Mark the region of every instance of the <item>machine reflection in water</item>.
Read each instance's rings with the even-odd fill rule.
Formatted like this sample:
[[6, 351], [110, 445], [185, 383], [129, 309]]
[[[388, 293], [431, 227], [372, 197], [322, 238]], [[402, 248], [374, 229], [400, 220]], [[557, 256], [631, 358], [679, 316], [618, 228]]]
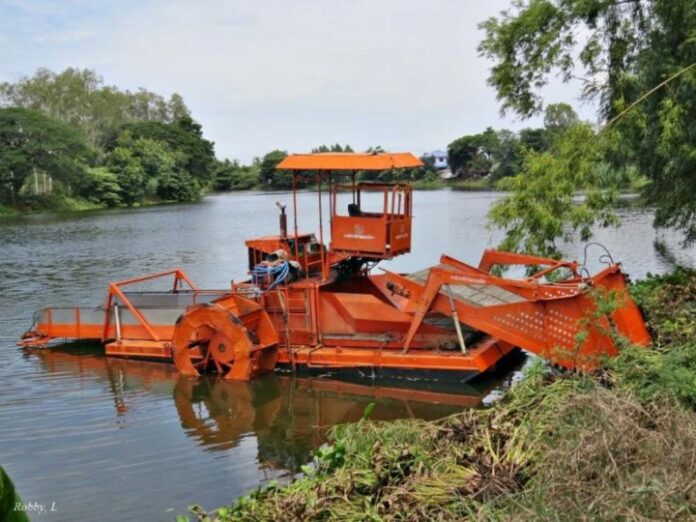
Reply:
[[159, 362], [110, 358], [94, 353], [99, 348], [77, 343], [57, 350], [38, 349], [27, 352], [39, 359], [42, 368], [45, 372], [95, 376], [107, 384], [113, 398], [117, 422], [126, 422], [138, 407], [137, 397], [131, 392], [145, 390], [149, 393], [171, 398], [183, 431], [206, 451], [227, 451], [236, 447], [246, 436], [253, 435], [257, 439], [259, 463], [264, 467], [296, 471], [308, 460], [310, 451], [324, 443], [329, 428], [337, 424], [360, 420], [367, 404], [376, 403], [371, 418], [375, 420], [392, 420], [404, 418], [438, 419], [469, 408], [480, 407], [484, 398], [495, 388], [506, 387], [505, 381], [489, 379], [472, 385], [458, 384], [456, 389], [419, 382], [416, 389], [403, 382], [385, 382], [380, 385], [366, 385], [364, 380], [354, 382], [343, 380], [276, 374], [270, 374], [254, 381], [232, 381], [207, 377], [193, 379], [179, 374], [173, 365]]

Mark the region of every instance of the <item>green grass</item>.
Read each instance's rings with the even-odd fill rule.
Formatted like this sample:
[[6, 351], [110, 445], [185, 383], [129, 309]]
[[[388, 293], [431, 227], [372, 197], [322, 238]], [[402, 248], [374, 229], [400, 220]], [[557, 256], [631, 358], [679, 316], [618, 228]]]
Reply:
[[328, 445], [317, 452], [301, 478], [281, 488], [274, 484], [253, 492], [231, 505], [207, 513], [200, 507], [193, 511], [199, 520], [455, 520], [692, 520], [696, 515], [696, 483], [693, 476], [696, 459], [696, 347], [694, 336], [696, 305], [696, 271], [680, 269], [666, 276], [650, 277], [631, 289], [645, 313], [655, 341], [650, 349], [628, 347], [599, 374], [589, 376], [551, 370], [538, 359], [527, 371], [525, 379], [513, 386], [501, 401], [484, 410], [470, 410], [438, 422], [407, 420], [385, 423], [364, 421], [332, 428]]
[[449, 187], [446, 181], [438, 179], [432, 180], [417, 180], [411, 183], [414, 190], [439, 190], [444, 189]]
[[[87, 199], [74, 197], [65, 195], [53, 195], [48, 197], [30, 198], [23, 200], [21, 204], [17, 208], [0, 205], [0, 217], [5, 216], [16, 216], [24, 214], [43, 212], [73, 212], [99, 210], [108, 208], [104, 203], [96, 203]], [[143, 200], [129, 207], [122, 205], [117, 208], [139, 208], [160, 205], [166, 205], [188, 203], [174, 200], [169, 201], [165, 200]]]
[[0, 204], [0, 217], [15, 216], [20, 214], [20, 212], [14, 208], [9, 206], [7, 206]]
[[480, 178], [476, 179], [472, 179], [461, 181], [456, 181], [450, 184], [453, 190], [470, 191], [483, 191], [496, 190], [495, 182], [492, 181], [488, 178]]
[[29, 197], [22, 199], [16, 207], [0, 207], [0, 215], [2, 215], [3, 209], [8, 209], [11, 215], [18, 215], [24, 213], [43, 212], [48, 211], [52, 212], [92, 210], [101, 208], [105, 208], [103, 204], [98, 204], [82, 198], [77, 198], [62, 194], [55, 194], [48, 196]]

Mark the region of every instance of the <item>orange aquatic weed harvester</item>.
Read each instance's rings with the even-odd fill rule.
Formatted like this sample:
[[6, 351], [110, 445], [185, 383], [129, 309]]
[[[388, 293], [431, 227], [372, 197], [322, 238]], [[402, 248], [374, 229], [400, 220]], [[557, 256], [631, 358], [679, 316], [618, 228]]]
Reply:
[[[359, 370], [372, 375], [414, 373], [420, 376], [465, 380], [491, 369], [514, 348], [526, 349], [568, 369], [594, 370], [603, 358], [618, 353], [613, 331], [643, 346], [651, 341], [640, 312], [628, 293], [625, 277], [616, 263], [591, 276], [573, 262], [487, 250], [476, 267], [443, 255], [437, 265], [409, 275], [374, 269], [379, 262], [409, 253], [412, 245], [413, 193], [409, 183], [371, 183], [358, 181], [358, 172], [416, 168], [423, 164], [410, 153], [289, 155], [276, 168], [292, 172], [292, 230], [288, 231], [288, 217], [280, 204], [280, 233], [247, 240], [249, 279], [222, 290], [200, 290], [180, 269], [109, 284], [105, 305], [97, 308], [51, 307], [36, 311], [33, 327], [19, 343], [25, 346], [43, 346], [56, 339], [94, 339], [103, 343], [108, 356], [172, 359], [182, 374], [194, 376], [213, 372], [227, 379], [246, 380], [277, 367], [318, 369], [322, 371]], [[298, 231], [297, 182], [316, 183], [319, 220], [317, 234]], [[539, 270], [532, 276], [516, 280], [491, 274], [493, 266], [528, 265]], [[161, 291], [136, 291], [138, 282], [168, 278], [171, 286]], [[596, 305], [595, 295], [611, 293], [617, 305], [605, 313]], [[323, 230], [326, 216], [331, 230]]]

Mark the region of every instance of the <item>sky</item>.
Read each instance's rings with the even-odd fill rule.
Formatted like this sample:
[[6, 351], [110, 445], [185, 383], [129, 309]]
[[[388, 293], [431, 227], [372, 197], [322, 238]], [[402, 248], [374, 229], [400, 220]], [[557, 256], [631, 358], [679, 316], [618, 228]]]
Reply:
[[[105, 1], [72, 0], [0, 0], [0, 81], [15, 81], [42, 66], [58, 72], [69, 66], [94, 69], [108, 84], [131, 90], [142, 87], [166, 96], [176, 92], [183, 96], [195, 119], [202, 123], [205, 137], [213, 141], [218, 157], [248, 161], [273, 149], [305, 153], [322, 144], [350, 144], [356, 151], [380, 144], [385, 150], [423, 152], [442, 149], [459, 136], [483, 131], [487, 127], [516, 129], [540, 124], [540, 118], [522, 121], [511, 115], [501, 117], [494, 90], [485, 83], [492, 64], [478, 55], [477, 46], [483, 36], [477, 24], [509, 6], [511, 0], [364, 0], [324, 1], [258, 0], [254, 1], [212, 0], [119, 0]], [[594, 107], [579, 102], [579, 86], [552, 81], [543, 94], [547, 102], [570, 102], [586, 120], [594, 120]]]

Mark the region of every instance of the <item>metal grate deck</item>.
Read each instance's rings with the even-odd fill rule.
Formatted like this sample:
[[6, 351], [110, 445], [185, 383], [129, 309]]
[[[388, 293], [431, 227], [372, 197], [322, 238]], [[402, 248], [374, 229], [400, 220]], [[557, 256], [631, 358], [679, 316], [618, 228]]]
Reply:
[[[526, 301], [523, 297], [498, 286], [482, 284], [462, 284], [449, 286], [453, 298], [465, 302], [471, 306], [482, 307], [495, 305], [516, 303]], [[407, 275], [406, 277], [413, 281], [425, 286], [430, 272], [430, 268]], [[442, 264], [437, 267], [452, 272], [458, 271], [449, 265]], [[447, 291], [444, 289], [440, 291], [441, 295], [447, 296]]]

